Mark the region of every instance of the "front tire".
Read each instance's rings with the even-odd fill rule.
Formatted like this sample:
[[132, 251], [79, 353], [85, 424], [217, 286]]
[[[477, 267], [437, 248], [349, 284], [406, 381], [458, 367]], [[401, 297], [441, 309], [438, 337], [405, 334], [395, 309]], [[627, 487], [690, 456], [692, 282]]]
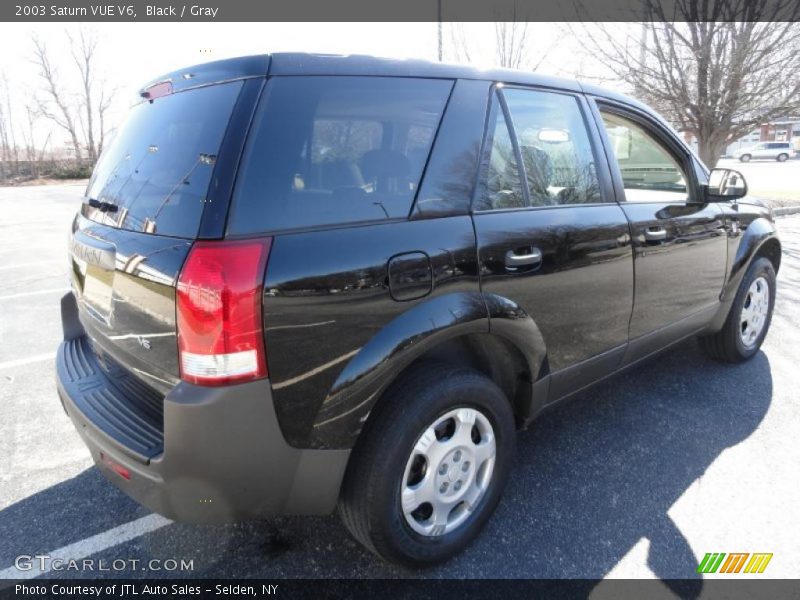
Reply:
[[713, 359], [734, 363], [747, 360], [757, 353], [767, 334], [770, 325], [775, 302], [776, 278], [774, 267], [768, 259], [762, 257], [753, 261], [742, 280], [725, 323], [720, 331], [712, 335], [700, 337], [701, 348]]
[[752, 157], [751, 156], [750, 154], [742, 154], [739, 159], [740, 161], [745, 163], [750, 161]]
[[785, 162], [788, 158], [788, 154], [782, 153], [777, 156], [777, 161], [780, 162]]
[[408, 566], [426, 566], [447, 560], [463, 550], [477, 535], [489, 519], [500, 499], [512, 462], [515, 438], [515, 423], [509, 400], [493, 381], [475, 370], [436, 363], [413, 366], [388, 391], [374, 410], [360, 438], [345, 475], [339, 509], [343, 522], [358, 541], [383, 559]]

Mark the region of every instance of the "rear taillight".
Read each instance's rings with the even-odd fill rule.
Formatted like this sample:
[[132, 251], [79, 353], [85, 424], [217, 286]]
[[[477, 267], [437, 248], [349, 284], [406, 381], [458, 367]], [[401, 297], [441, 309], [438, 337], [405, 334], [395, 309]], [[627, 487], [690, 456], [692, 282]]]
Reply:
[[262, 282], [272, 238], [255, 240], [195, 242], [178, 279], [177, 292], [177, 323], [181, 378], [187, 382], [202, 385], [219, 385], [261, 378], [268, 375], [263, 335], [262, 314]]

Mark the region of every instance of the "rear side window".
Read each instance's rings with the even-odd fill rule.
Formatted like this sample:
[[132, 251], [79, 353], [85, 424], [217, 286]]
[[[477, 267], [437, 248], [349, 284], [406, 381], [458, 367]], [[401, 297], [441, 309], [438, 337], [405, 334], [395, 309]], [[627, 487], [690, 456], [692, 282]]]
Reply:
[[517, 162], [507, 123], [503, 112], [495, 100], [493, 104], [492, 117], [490, 127], [491, 143], [489, 151], [484, 187], [476, 202], [476, 210], [497, 210], [515, 208], [521, 208], [526, 206]]
[[99, 161], [87, 189], [87, 200], [81, 211], [87, 218], [122, 229], [186, 238], [196, 237], [215, 162], [234, 106], [243, 82], [230, 82], [176, 93], [140, 103], [132, 109], [125, 123]]
[[398, 78], [334, 76], [287, 77], [271, 77], [261, 101], [248, 140], [239, 172], [228, 224], [228, 234], [238, 235], [404, 217], [408, 215], [440, 120], [452, 86], [452, 81]]
[[592, 146], [577, 98], [570, 95], [522, 89], [507, 89], [502, 91], [507, 103], [520, 149], [528, 185], [531, 206], [596, 203], [602, 202]]

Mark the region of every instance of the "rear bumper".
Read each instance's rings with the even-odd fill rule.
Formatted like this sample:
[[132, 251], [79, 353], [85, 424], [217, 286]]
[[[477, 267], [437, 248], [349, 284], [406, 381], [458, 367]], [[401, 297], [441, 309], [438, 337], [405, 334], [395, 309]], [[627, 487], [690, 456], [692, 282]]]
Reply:
[[[80, 331], [70, 317], [74, 310], [74, 300], [69, 293], [62, 302], [65, 336], [57, 357], [57, 387], [63, 406], [90, 451], [97, 466], [111, 482], [141, 504], [171, 519], [188, 522], [231, 522], [259, 518], [276, 514], [328, 514], [334, 510], [350, 450], [296, 449], [286, 442], [279, 427], [268, 379], [219, 388], [197, 386], [181, 382], [164, 397], [162, 443], [158, 454], [150, 457], [134, 451], [87, 408], [86, 396], [105, 389], [119, 396], [124, 391], [96, 365], [91, 365], [92, 354], [82, 357], [82, 370], [74, 368], [70, 344], [74, 344]], [[108, 464], [119, 465], [130, 473], [130, 479], [125, 479]], [[121, 413], [107, 418], [123, 424], [128, 422]]]

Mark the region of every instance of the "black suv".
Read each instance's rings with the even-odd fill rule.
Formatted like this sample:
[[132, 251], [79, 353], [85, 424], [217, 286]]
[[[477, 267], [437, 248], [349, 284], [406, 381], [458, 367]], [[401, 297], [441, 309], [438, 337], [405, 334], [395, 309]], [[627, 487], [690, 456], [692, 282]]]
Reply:
[[142, 88], [140, 101], [95, 169], [70, 235], [72, 291], [61, 300], [64, 334], [56, 362], [61, 400], [101, 470], [126, 493], [159, 514], [189, 522], [235, 521], [282, 513], [327, 514], [338, 508], [351, 534], [380, 557], [407, 564], [426, 564], [449, 558], [473, 539], [495, 509], [510, 471], [516, 428], [525, 427], [547, 407], [688, 337], [697, 335], [710, 356], [735, 363], [756, 354], [769, 328], [781, 251], [770, 210], [745, 199], [745, 182], [736, 171], [706, 169], [662, 118], [635, 100], [595, 87], [532, 74], [360, 57], [278, 54], [214, 62], [172, 73]]

